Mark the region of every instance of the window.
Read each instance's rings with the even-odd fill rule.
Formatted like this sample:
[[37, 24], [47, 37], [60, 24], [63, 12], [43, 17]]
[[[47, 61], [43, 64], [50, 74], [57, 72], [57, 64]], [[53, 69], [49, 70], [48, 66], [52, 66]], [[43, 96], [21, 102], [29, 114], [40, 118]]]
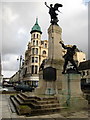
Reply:
[[37, 39], [39, 35], [37, 33]]
[[34, 74], [34, 65], [32, 65], [31, 68], [31, 73]]
[[34, 66], [33, 64], [31, 67], [31, 74], [37, 74], [38, 72], [38, 66], [36, 65]]
[[45, 48], [47, 48], [47, 44], [45, 42]]
[[33, 87], [36, 86], [36, 81], [32, 81], [32, 85]]
[[43, 54], [46, 54], [46, 51], [44, 49]]
[[32, 57], [32, 63], [38, 63], [38, 57]]
[[34, 66], [33, 64], [31, 67], [31, 74], [37, 74], [38, 72], [38, 66], [36, 65]]
[[32, 57], [32, 63], [34, 63], [34, 57]]
[[35, 39], [33, 42], [33, 45], [35, 45]]
[[35, 66], [35, 74], [37, 74], [38, 66]]
[[35, 63], [38, 63], [38, 57], [35, 57]]
[[35, 38], [35, 34], [34, 33], [33, 38]]
[[36, 44], [38, 47], [38, 41], [37, 39]]
[[38, 54], [38, 48], [36, 48], [36, 54]]
[[35, 52], [35, 48], [32, 48], [32, 54], [36, 53]]
[[38, 54], [38, 48], [32, 48], [32, 54]]

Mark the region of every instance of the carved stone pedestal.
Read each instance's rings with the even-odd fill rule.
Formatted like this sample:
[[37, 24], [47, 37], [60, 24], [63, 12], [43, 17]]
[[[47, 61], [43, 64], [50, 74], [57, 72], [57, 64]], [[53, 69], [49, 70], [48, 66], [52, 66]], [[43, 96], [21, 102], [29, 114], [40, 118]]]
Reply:
[[53, 95], [60, 93], [60, 92], [62, 89], [62, 73], [61, 75], [62, 67], [62, 61], [56, 62], [58, 61], [54, 61], [50, 66], [49, 62], [51, 61], [48, 61], [48, 62], [45, 67], [47, 67], [45, 69], [49, 68], [47, 69], [51, 68], [56, 70], [56, 79], [54, 80], [52, 80], [53, 73], [50, 74], [49, 72], [45, 75], [48, 76], [48, 74], [51, 78], [51, 80], [46, 79], [48, 80], [45, 80], [43, 77], [43, 73], [44, 75], [43, 71], [40, 71], [39, 76], [39, 85], [37, 89], [36, 87], [35, 93], [38, 94]]
[[63, 74], [62, 89], [61, 104], [66, 106], [72, 109], [78, 110], [82, 110], [86, 108], [87, 108], [88, 104], [88, 102], [84, 99], [83, 94], [81, 90], [81, 86], [80, 79], [81, 79], [80, 74], [73, 73], [69, 73], [67, 74]]
[[[50, 80], [52, 81], [44, 80], [43, 77], [43, 71], [40, 71], [39, 78], [39, 86], [36, 90], [36, 93], [39, 94], [49, 94], [51, 95], [56, 94], [60, 92], [62, 88], [62, 69], [63, 63], [62, 52], [62, 48], [61, 44], [58, 43], [61, 41], [62, 41], [62, 35], [61, 37], [62, 31], [62, 30], [60, 26], [58, 25], [50, 25], [48, 29], [48, 39], [49, 43], [48, 50], [48, 60], [45, 66], [45, 69], [49, 67], [51, 67], [55, 69], [56, 69], [56, 80], [54, 81]], [[49, 75], [52, 76], [52, 74]], [[48, 76], [48, 73], [47, 74]]]

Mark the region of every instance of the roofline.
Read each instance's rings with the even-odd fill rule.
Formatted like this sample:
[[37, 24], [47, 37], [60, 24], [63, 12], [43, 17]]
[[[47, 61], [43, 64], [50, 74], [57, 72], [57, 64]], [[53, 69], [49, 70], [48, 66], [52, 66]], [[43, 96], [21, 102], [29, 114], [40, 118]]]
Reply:
[[34, 30], [30, 32], [32, 34], [34, 32], [39, 32], [41, 35], [42, 33], [43, 32], [36, 30]]

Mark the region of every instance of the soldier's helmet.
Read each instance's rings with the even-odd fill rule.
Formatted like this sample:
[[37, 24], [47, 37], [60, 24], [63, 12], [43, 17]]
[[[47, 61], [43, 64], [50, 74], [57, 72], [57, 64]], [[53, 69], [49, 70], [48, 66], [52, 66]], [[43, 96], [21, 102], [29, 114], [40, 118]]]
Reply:
[[71, 48], [76, 49], [76, 45], [72, 45], [74, 46]]

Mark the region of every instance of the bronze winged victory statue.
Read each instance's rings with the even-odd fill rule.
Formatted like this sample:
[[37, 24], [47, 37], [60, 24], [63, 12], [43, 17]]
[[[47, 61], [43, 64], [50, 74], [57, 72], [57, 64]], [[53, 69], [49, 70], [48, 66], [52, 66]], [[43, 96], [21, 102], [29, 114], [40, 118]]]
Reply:
[[55, 12], [57, 11], [61, 13], [58, 9], [59, 7], [63, 7], [63, 5], [61, 4], [56, 3], [53, 8], [53, 4], [49, 4], [51, 5], [49, 7], [45, 1], [45, 5], [49, 8], [49, 12], [51, 19], [50, 23], [51, 22], [53, 24], [57, 24], [58, 20], [59, 22], [57, 15], [59, 15]]

